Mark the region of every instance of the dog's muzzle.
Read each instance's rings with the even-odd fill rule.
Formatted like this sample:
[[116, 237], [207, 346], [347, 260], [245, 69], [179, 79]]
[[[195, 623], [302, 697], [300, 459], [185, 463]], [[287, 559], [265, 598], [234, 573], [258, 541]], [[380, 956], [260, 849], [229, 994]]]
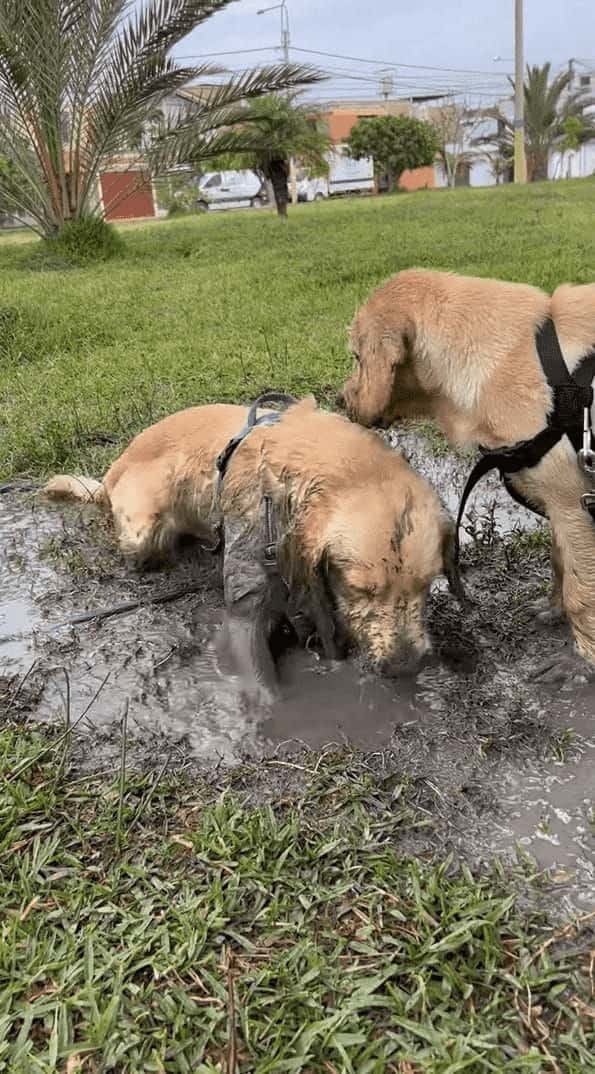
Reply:
[[406, 644], [393, 656], [379, 663], [377, 669], [381, 675], [391, 678], [411, 677], [416, 675], [433, 660], [433, 655], [430, 649], [421, 650], [410, 644]]

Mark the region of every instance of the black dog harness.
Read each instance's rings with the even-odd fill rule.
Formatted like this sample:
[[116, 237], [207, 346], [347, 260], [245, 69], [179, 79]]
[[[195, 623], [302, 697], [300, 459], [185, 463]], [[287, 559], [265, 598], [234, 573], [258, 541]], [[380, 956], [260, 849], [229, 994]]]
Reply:
[[[228, 443], [216, 460], [216, 468], [218, 472], [217, 487], [217, 496], [219, 496], [222, 484], [231, 459], [234, 453], [254, 428], [277, 424], [282, 416], [282, 412], [274, 411], [257, 417], [257, 413], [260, 408], [268, 404], [275, 403], [288, 407], [298, 402], [293, 396], [281, 393], [270, 392], [262, 395], [253, 402], [249, 410], [245, 425]], [[274, 515], [272, 500], [270, 496], [264, 495], [265, 517], [265, 535], [264, 558], [265, 566], [274, 567], [277, 561], [277, 548], [278, 538]]]
[[[553, 408], [547, 419], [547, 426], [530, 440], [523, 441], [504, 449], [480, 449], [482, 456], [473, 468], [464, 488], [458, 513], [455, 543], [455, 562], [459, 554], [459, 532], [468, 499], [479, 480], [491, 470], [497, 469], [509, 494], [521, 505], [538, 514], [544, 514], [530, 503], [512, 486], [509, 476], [535, 466], [566, 434], [577, 454], [577, 460], [586, 474], [595, 482], [595, 455], [590, 415], [593, 398], [592, 382], [595, 375], [595, 347], [586, 355], [571, 375], [566, 367], [553, 321], [549, 317], [536, 333], [536, 346], [543, 370], [553, 394]], [[581, 504], [595, 522], [595, 492], [586, 492], [581, 498]]]

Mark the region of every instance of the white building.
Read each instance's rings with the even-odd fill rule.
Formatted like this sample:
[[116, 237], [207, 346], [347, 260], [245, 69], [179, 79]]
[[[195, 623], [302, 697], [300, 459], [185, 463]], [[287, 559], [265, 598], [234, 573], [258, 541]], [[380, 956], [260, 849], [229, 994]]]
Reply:
[[[548, 170], [549, 179], [586, 178], [595, 175], [595, 138], [591, 138], [577, 149], [564, 152], [556, 149], [551, 153]], [[574, 93], [581, 91], [595, 98], [595, 72], [585, 72], [574, 76], [569, 88], [569, 92]], [[585, 109], [585, 113], [595, 114], [595, 104]]]

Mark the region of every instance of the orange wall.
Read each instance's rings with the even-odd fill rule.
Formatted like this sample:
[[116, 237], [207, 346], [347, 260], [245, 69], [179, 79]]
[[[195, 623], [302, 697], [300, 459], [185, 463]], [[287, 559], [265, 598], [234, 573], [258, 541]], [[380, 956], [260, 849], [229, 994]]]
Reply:
[[350, 112], [332, 112], [326, 118], [328, 125], [330, 137], [335, 144], [343, 142], [348, 137], [351, 130], [358, 121], [358, 114]]
[[404, 190], [409, 191], [414, 191], [420, 189], [427, 189], [434, 188], [435, 180], [434, 168], [430, 166], [404, 171], [399, 179], [399, 187]]

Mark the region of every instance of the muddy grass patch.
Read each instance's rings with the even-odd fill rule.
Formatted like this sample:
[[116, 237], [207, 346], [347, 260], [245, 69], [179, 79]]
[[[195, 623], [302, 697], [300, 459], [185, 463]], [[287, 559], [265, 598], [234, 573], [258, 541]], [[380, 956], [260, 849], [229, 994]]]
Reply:
[[5, 731], [0, 738], [3, 765], [0, 900], [5, 918], [1, 1068], [20, 1074], [33, 1069], [99, 1071], [235, 1072], [409, 1072], [458, 1070], [584, 1074], [594, 1053], [592, 935], [588, 919], [552, 930], [541, 916], [517, 909], [509, 875], [477, 875], [444, 862], [416, 861], [396, 850], [404, 831], [424, 822], [394, 779], [379, 780], [357, 757], [332, 754], [309, 758], [299, 769], [300, 787], [285, 785], [285, 801], [254, 807], [236, 775], [203, 781], [183, 775], [130, 775], [110, 782], [61, 772], [39, 733]]

